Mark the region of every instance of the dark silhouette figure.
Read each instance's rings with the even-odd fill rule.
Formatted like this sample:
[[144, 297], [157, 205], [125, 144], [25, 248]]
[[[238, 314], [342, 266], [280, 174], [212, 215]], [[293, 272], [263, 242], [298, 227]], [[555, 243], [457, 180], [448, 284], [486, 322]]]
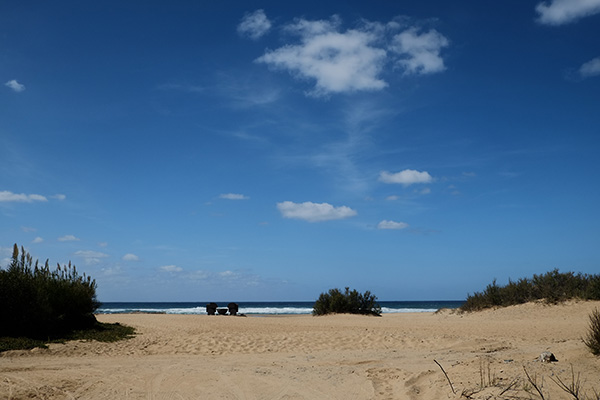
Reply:
[[218, 306], [216, 303], [212, 302], [206, 305], [206, 311], [208, 315], [215, 315]]
[[239, 310], [238, 304], [232, 302], [228, 304], [229, 314], [232, 315], [236, 315], [238, 312], [238, 308]]

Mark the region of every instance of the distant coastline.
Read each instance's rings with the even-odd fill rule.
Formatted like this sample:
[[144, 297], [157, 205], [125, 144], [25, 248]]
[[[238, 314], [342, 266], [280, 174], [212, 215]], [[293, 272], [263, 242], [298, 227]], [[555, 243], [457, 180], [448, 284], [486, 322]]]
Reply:
[[[169, 314], [206, 314], [206, 302], [103, 302], [96, 312], [99, 314], [144, 313]], [[298, 314], [311, 314], [313, 309], [314, 301], [301, 301], [299, 302], [237, 302], [239, 306], [239, 312], [247, 315], [256, 314], [291, 315]], [[460, 307], [465, 301], [447, 300], [439, 300], [435, 301], [379, 301], [383, 314], [415, 312], [434, 312], [442, 308], [454, 309]], [[228, 302], [216, 303], [225, 308]]]

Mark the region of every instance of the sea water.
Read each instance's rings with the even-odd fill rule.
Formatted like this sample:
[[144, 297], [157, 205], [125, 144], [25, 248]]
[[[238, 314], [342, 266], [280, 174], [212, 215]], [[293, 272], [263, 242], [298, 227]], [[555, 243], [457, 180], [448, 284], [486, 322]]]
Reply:
[[[129, 313], [155, 313], [178, 314], [206, 314], [206, 302], [103, 302], [96, 313], [106, 314]], [[314, 301], [301, 301], [299, 302], [237, 302], [240, 314], [270, 314], [277, 315], [312, 314]], [[394, 313], [421, 312], [434, 312], [442, 308], [454, 309], [460, 307], [465, 301], [379, 301], [383, 314]], [[228, 302], [217, 303], [220, 308], [226, 308]]]

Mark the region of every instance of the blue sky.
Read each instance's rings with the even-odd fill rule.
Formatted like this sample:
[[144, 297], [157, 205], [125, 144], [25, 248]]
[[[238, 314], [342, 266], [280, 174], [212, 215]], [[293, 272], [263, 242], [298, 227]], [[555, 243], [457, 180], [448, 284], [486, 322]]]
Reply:
[[70, 261], [97, 280], [100, 301], [193, 301], [312, 300], [333, 286], [370, 290], [383, 300], [462, 299], [497, 278], [499, 282], [553, 270], [600, 273], [600, 158], [600, 0], [502, 1], [377, 1], [372, 1], [83, 2], [4, 1], [0, 5], [0, 258], [6, 267], [14, 242], [24, 246], [34, 257], [56, 264]]

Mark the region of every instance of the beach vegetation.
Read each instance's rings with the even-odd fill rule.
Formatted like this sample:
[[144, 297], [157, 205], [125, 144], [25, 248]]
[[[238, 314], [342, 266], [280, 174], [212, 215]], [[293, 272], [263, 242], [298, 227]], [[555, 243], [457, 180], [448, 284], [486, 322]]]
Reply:
[[600, 309], [596, 309], [590, 314], [589, 319], [590, 319], [588, 332], [584, 340], [585, 345], [586, 345], [592, 354], [599, 356], [600, 354]]
[[0, 341], [0, 351], [18, 348], [44, 347], [44, 343], [48, 341], [92, 338], [96, 340], [107, 341], [111, 338], [122, 338], [133, 333], [120, 326], [97, 323], [94, 313], [100, 304], [96, 298], [96, 282], [88, 276], [79, 274], [75, 266], [70, 263], [64, 266], [58, 265], [55, 270], [51, 269], [47, 260], [43, 266], [21, 247], [21, 251], [15, 243], [10, 264], [4, 269], [0, 268]]
[[369, 291], [361, 294], [355, 289], [351, 290], [347, 286], [344, 292], [337, 288], [331, 289], [325, 293], [321, 293], [313, 307], [313, 315], [319, 316], [334, 313], [345, 313], [381, 316], [381, 308], [377, 301], [377, 297]]
[[544, 274], [536, 275], [531, 278], [522, 278], [516, 281], [509, 280], [508, 284], [503, 286], [498, 285], [495, 280], [482, 291], [468, 296], [464, 304], [459, 308], [463, 311], [475, 311], [493, 307], [503, 307], [541, 300], [551, 303], [558, 303], [572, 299], [591, 300], [600, 300], [600, 275], [593, 275], [569, 272], [561, 273], [557, 268]]

